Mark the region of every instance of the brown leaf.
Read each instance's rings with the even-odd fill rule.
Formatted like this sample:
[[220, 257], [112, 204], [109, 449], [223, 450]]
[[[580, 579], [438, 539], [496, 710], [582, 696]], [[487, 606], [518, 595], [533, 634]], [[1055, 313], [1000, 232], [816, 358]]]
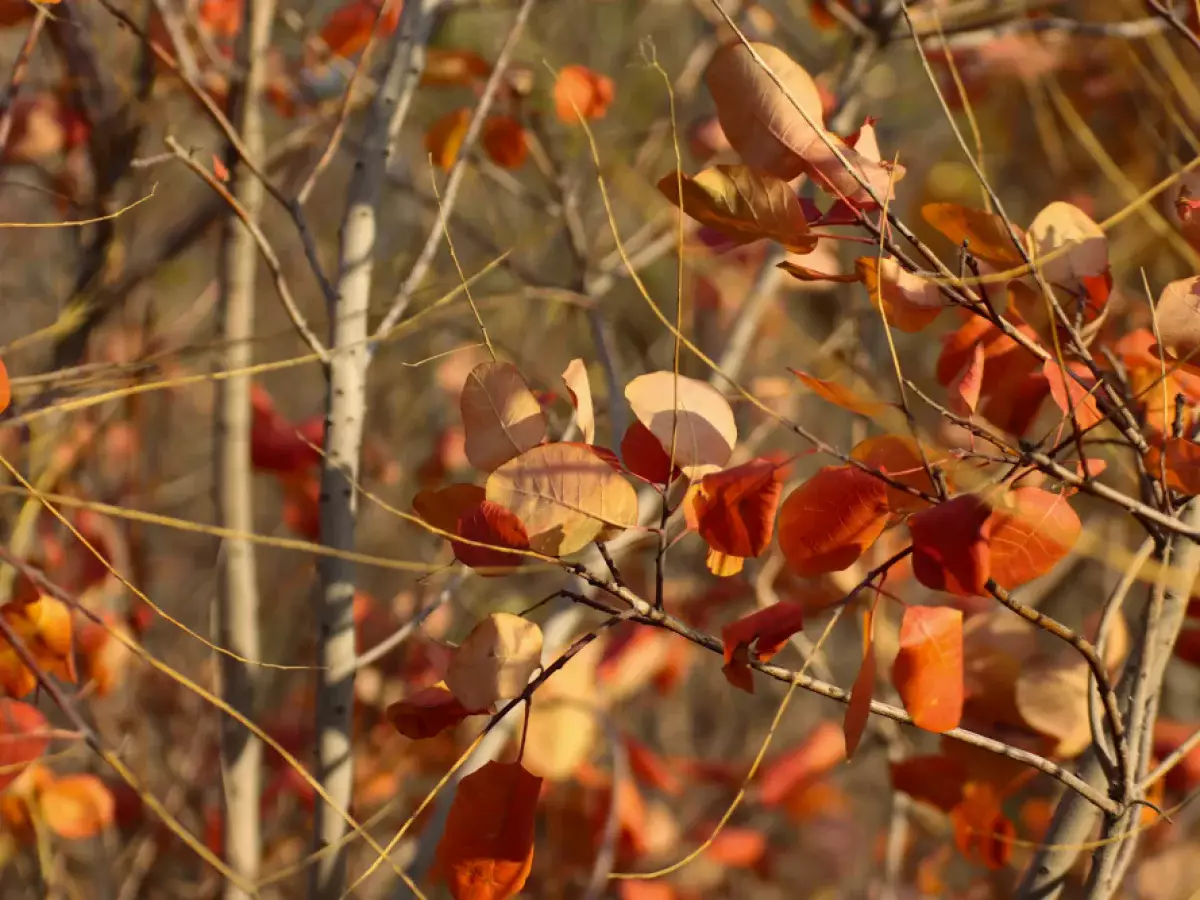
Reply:
[[658, 371], [639, 376], [628, 384], [624, 392], [635, 416], [659, 441], [669, 455], [674, 448], [674, 462], [692, 480], [725, 467], [737, 442], [737, 427], [730, 404], [718, 390], [706, 382], [676, 374], [670, 371]]
[[712, 228], [739, 245], [765, 239], [775, 241], [793, 253], [808, 254], [815, 250], [818, 239], [811, 234], [797, 194], [786, 181], [754, 170], [746, 166], [719, 165], [692, 176], [683, 176], [680, 184], [678, 173], [671, 173], [660, 180], [657, 186], [660, 193], [694, 219]]

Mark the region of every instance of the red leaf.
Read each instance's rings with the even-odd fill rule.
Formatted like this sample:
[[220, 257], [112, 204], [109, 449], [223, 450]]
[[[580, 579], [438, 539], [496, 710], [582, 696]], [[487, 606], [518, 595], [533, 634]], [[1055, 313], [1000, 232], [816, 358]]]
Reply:
[[[930, 495], [936, 494], [935, 487], [924, 465], [920, 449], [916, 441], [908, 436], [885, 434], [869, 438], [856, 445], [851, 452], [851, 457], [863, 463], [872, 469], [886, 474], [893, 480], [912, 487]], [[901, 514], [927, 508], [929, 501], [887, 485], [886, 490], [889, 508], [894, 513]], [[931, 465], [945, 462], [945, 454], [931, 447], [924, 447], [924, 458]], [[952, 490], [954, 486], [947, 475], [947, 484]]]
[[471, 110], [464, 107], [450, 112], [437, 119], [430, 127], [425, 136], [425, 150], [432, 156], [432, 164], [448, 172], [455, 162], [469, 126], [471, 118]]
[[413, 507], [418, 516], [426, 522], [443, 531], [457, 534], [458, 522], [462, 515], [470, 511], [486, 500], [486, 490], [481, 486], [464, 483], [457, 483], [435, 490], [422, 490], [413, 498]]
[[847, 569], [873, 544], [888, 523], [888, 497], [884, 482], [857, 466], [826, 466], [796, 489], [785, 501], [779, 515], [779, 544], [785, 558], [794, 572], [805, 578]]
[[1011, 590], [1047, 573], [1070, 552], [1081, 532], [1081, 522], [1065, 497], [1036, 487], [1016, 488], [1005, 495], [992, 513], [989, 535], [991, 577], [1001, 586]]
[[455, 900], [502, 900], [516, 895], [523, 887], [532, 867], [537, 805], [543, 779], [530, 774], [518, 763], [501, 763], [494, 760], [462, 779], [450, 810], [445, 829], [437, 848], [437, 874], [446, 881]]
[[804, 789], [830, 771], [846, 758], [846, 745], [842, 730], [832, 721], [824, 720], [796, 747], [783, 753], [763, 766], [759, 786], [759, 797], [762, 804], [768, 807], [784, 804], [794, 792]]
[[621, 441], [620, 448], [625, 467], [634, 475], [652, 484], [667, 484], [681, 474], [677, 465], [672, 472], [670, 457], [660, 442], [650, 430], [639, 421], [635, 420], [628, 427]]
[[322, 446], [324, 438], [324, 416], [315, 416], [297, 425], [291, 422], [278, 412], [270, 395], [261, 385], [254, 384], [251, 389], [252, 414], [251, 435], [251, 463], [256, 470], [285, 474], [300, 474], [320, 464], [321, 455], [315, 447]]
[[960, 803], [967, 774], [960, 760], [943, 755], [926, 755], [891, 763], [891, 776], [894, 789], [907, 794], [916, 801], [925, 803], [947, 813]]
[[[385, 37], [394, 31], [399, 21], [404, 0], [392, 0], [380, 15], [380, 10], [383, 0], [350, 0], [332, 12], [323, 25], [319, 34], [332, 55], [347, 58], [357, 55], [365, 48], [370, 38], [373, 25], [378, 37]], [[378, 26], [374, 25], [378, 16]]]
[[630, 767], [634, 778], [644, 785], [674, 796], [680, 795], [684, 789], [678, 773], [660, 756], [643, 743], [630, 736], [625, 736], [624, 741]]
[[519, 169], [528, 157], [528, 146], [525, 132], [520, 122], [510, 116], [490, 116], [484, 123], [481, 139], [482, 145], [489, 158], [500, 168], [511, 170]]
[[687, 511], [689, 523], [713, 550], [736, 557], [758, 557], [769, 544], [788, 466], [763, 458], [758, 458], [739, 466], [705, 476], [692, 496]]
[[444, 684], [439, 683], [422, 689], [407, 697], [387, 706], [386, 717], [401, 734], [412, 739], [422, 739], [435, 736], [449, 728], [455, 727], [468, 716], [483, 713], [487, 710], [467, 710]]
[[851, 690], [850, 698], [846, 710], [843, 726], [846, 758], [850, 760], [859, 745], [868, 720], [876, 682], [877, 662], [873, 644], [873, 623], [878, 594], [864, 617], [863, 630], [863, 662]]
[[0, 792], [18, 776], [25, 766], [40, 757], [47, 749], [50, 739], [44, 734], [49, 728], [49, 724], [41, 712], [31, 705], [3, 697], [0, 701]]
[[[460, 537], [479, 542], [522, 550], [529, 549], [529, 539], [524, 525], [518, 516], [500, 504], [486, 500], [461, 514], [456, 530]], [[452, 548], [456, 559], [485, 576], [498, 576], [507, 574], [522, 565], [525, 557], [489, 547], [475, 546], [452, 540]], [[481, 571], [487, 569], [497, 569], [501, 571]]]
[[917, 726], [936, 733], [943, 733], [958, 726], [961, 721], [964, 697], [962, 611], [949, 607], [908, 606], [905, 610], [901, 623], [899, 651], [893, 667], [893, 681], [909, 714]]
[[964, 494], [913, 515], [908, 521], [913, 543], [913, 572], [918, 581], [927, 587], [960, 596], [984, 596], [991, 573], [989, 542], [991, 526], [991, 510], [987, 503], [974, 494]]
[[784, 601], [759, 610], [725, 626], [722, 630], [726, 677], [736, 686], [746, 689], [746, 682], [749, 678], [750, 647], [754, 645], [754, 660], [766, 661], [773, 657], [787, 642], [789, 638], [803, 628], [803, 605]]

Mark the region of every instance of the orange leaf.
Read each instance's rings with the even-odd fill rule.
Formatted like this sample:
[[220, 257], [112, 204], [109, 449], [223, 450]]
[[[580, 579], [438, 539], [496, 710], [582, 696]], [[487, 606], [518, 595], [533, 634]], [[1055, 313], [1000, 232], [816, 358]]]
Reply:
[[859, 745], [868, 720], [876, 682], [877, 661], [873, 643], [873, 624], [875, 612], [879, 597], [878, 593], [864, 617], [863, 628], [863, 661], [858, 674], [852, 687], [843, 725], [846, 758], [850, 760]]
[[757, 458], [742, 465], [704, 476], [687, 507], [688, 522], [715, 552], [743, 558], [759, 556], [769, 544], [788, 466], [765, 458]]
[[[740, 869], [752, 869], [762, 861], [768, 850], [767, 836], [761, 831], [752, 827], [726, 825], [716, 835], [705, 851], [706, 858], [725, 867]], [[705, 834], [710, 834], [713, 826], [706, 823]]]
[[[1013, 244], [1002, 217], [980, 210], [964, 207], [954, 203], [945, 202], [925, 204], [921, 209], [921, 215], [932, 226], [958, 246], [966, 245], [968, 251], [981, 260], [1004, 267], [1010, 267], [1023, 264], [1023, 260], [1017, 247]], [[1024, 239], [1024, 232], [1014, 224], [1012, 228], [1018, 240]]]
[[[923, 462], [916, 440], [908, 436], [885, 434], [866, 439], [851, 450], [851, 457], [903, 484], [913, 487], [929, 495], [937, 493]], [[925, 508], [930, 504], [921, 498], [887, 485], [886, 489], [888, 504], [892, 512], [902, 514]], [[945, 460], [932, 447], [925, 447], [925, 457], [931, 466]]]
[[477, 485], [464, 483], [455, 483], [439, 489], [420, 491], [413, 499], [413, 507], [418, 516], [426, 522], [441, 530], [454, 534], [458, 534], [458, 523], [461, 516], [486, 500], [486, 493], [483, 487]]
[[[1174, 489], [1190, 495], [1200, 494], [1200, 445], [1182, 437], [1176, 438], [1167, 438], [1165, 444], [1167, 485]], [[1152, 444], [1146, 456], [1147, 469], [1153, 478], [1159, 473], [1162, 464], [1161, 457], [1163, 450]]]
[[823, 399], [851, 412], [868, 417], [879, 416], [890, 405], [880, 402], [861, 398], [850, 389], [834, 381], [825, 380], [796, 369], [788, 369], [807, 387]]
[[1065, 497], [1036, 487], [1016, 488], [1004, 496], [993, 512], [989, 535], [991, 577], [1001, 586], [1011, 590], [1047, 573], [1070, 552], [1081, 532], [1081, 522]]
[[[30, 601], [14, 600], [0, 608], [0, 613], [40, 668], [71, 682], [76, 680], [73, 647], [73, 624], [70, 610], [65, 603], [46, 595], [41, 595]], [[37, 685], [36, 675], [26, 667], [14, 648], [0, 638], [0, 687], [5, 687], [11, 696], [18, 698], [30, 693]]]
[[762, 804], [769, 807], [783, 804], [794, 792], [804, 789], [836, 767], [846, 756], [845, 739], [841, 728], [831, 721], [823, 720], [812, 732], [793, 749], [786, 751], [765, 764], [762, 768], [759, 787], [759, 798]]
[[[460, 537], [477, 542], [521, 550], [529, 549], [529, 539], [524, 525], [518, 517], [500, 504], [486, 500], [462, 513], [457, 524], [457, 532]], [[457, 560], [485, 576], [500, 576], [508, 574], [523, 564], [525, 557], [489, 547], [483, 547], [452, 541], [451, 546]], [[500, 571], [486, 571], [492, 569]]]
[[519, 169], [526, 161], [528, 154], [528, 146], [525, 131], [520, 122], [509, 115], [490, 116], [483, 125], [481, 141], [487, 156], [500, 168], [511, 170]]
[[893, 681], [914, 724], [929, 731], [943, 733], [958, 726], [961, 721], [964, 697], [962, 611], [948, 607], [910, 606], [905, 609], [901, 623], [899, 651], [893, 667]]
[[964, 494], [912, 515], [908, 521], [913, 543], [913, 572], [918, 581], [927, 587], [961, 596], [984, 596], [991, 571], [989, 541], [991, 526], [991, 508], [974, 494]]
[[[1056, 359], [1049, 359], [1043, 366], [1042, 373], [1048, 382], [1051, 395], [1058, 408], [1066, 415], [1073, 414], [1081, 429], [1087, 429], [1104, 421], [1105, 417], [1098, 408], [1095, 392], [1089, 389], [1095, 384], [1095, 379], [1087, 368], [1080, 363], [1071, 363], [1067, 366], [1068, 372], [1065, 376]], [[1084, 385], [1071, 376], [1072, 372], [1084, 379]]]
[[449, 728], [455, 727], [468, 716], [486, 712], [486, 710], [467, 710], [442, 682], [422, 689], [387, 707], [386, 716], [399, 733], [412, 739], [421, 739], [435, 736]]
[[215, 37], [226, 38], [233, 38], [240, 32], [243, 18], [243, 0], [200, 0], [197, 10], [197, 19], [203, 29]]
[[855, 260], [856, 269], [867, 290], [870, 302], [878, 309], [882, 309], [889, 326], [905, 333], [915, 333], [930, 325], [947, 305], [936, 284], [903, 269], [895, 259], [885, 259], [881, 262], [874, 257], [861, 257]]
[[634, 420], [628, 427], [622, 439], [620, 447], [625, 467], [634, 475], [652, 484], [666, 484], [682, 474], [676, 465], [672, 471], [670, 458], [655, 435], [639, 421]]
[[467, 709], [488, 709], [497, 701], [516, 698], [524, 691], [533, 673], [541, 664], [543, 636], [538, 625], [510, 613], [492, 613], [476, 625], [461, 646], [455, 649], [445, 676], [446, 685]]
[[501, 763], [494, 760], [462, 779], [450, 810], [445, 829], [436, 851], [438, 875], [446, 881], [455, 900], [503, 900], [520, 892], [532, 868], [537, 805], [543, 779], [530, 774], [518, 763]]
[[982, 389], [986, 353], [983, 343], [979, 343], [974, 346], [972, 361], [962, 370], [949, 387], [950, 393], [950, 410], [964, 417], [968, 418], [976, 412]]
[[[379, 37], [385, 37], [393, 32], [398, 24], [404, 0], [381, 0], [389, 6], [380, 13], [381, 4], [380, 0], [350, 0], [331, 13], [324, 23], [319, 33], [320, 38], [328, 48], [332, 55], [348, 59], [363, 51], [369, 41], [373, 26]], [[374, 25], [378, 16], [378, 26]]]
[[113, 820], [116, 806], [111, 791], [97, 778], [91, 775], [69, 775], [56, 779], [43, 789], [39, 797], [40, 812], [48, 828], [60, 837], [76, 840], [86, 839], [101, 833]]
[[604, 117], [614, 98], [614, 85], [610, 78], [581, 65], [569, 65], [560, 70], [553, 91], [553, 98], [556, 114], [563, 123], [574, 125], [580, 116], [585, 119], [596, 119]]
[[0, 413], [7, 409], [11, 402], [11, 387], [9, 375], [6, 367], [2, 360], [0, 360]]
[[33, 762], [45, 752], [49, 744], [49, 739], [45, 734], [49, 725], [43, 714], [33, 706], [7, 698], [0, 698], [0, 792], [21, 773], [21, 767]]
[[449, 171], [455, 162], [469, 126], [471, 117], [471, 109], [461, 108], [443, 115], [431, 125], [425, 137], [425, 149], [432, 157], [433, 164], [444, 171]]
[[[722, 631], [725, 665], [728, 678], [728, 670], [748, 668], [748, 652], [754, 644], [753, 658], [758, 661], [766, 661], [772, 658], [787, 642], [790, 637], [803, 628], [803, 605], [782, 601], [743, 617], [723, 627]], [[731, 683], [742, 686], [742, 682], [731, 679]]]
[[969, 782], [964, 786], [963, 799], [951, 812], [956, 847], [967, 859], [980, 862], [989, 869], [996, 870], [1004, 867], [1011, 855], [1012, 847], [1011, 839], [1015, 836], [1015, 826], [1002, 814], [999, 795], [989, 783]]
[[873, 544], [888, 522], [888, 500], [884, 482], [854, 465], [824, 467], [796, 489], [787, 499], [780, 510], [778, 528], [780, 547], [791, 569], [804, 578], [847, 569]]

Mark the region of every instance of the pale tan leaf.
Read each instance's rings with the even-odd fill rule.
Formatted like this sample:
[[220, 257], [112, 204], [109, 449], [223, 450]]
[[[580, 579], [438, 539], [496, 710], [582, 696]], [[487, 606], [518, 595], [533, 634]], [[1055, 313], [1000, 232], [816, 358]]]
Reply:
[[500, 504], [514, 513], [525, 525], [531, 549], [551, 556], [567, 556], [583, 548], [609, 526], [616, 528], [635, 527], [638, 522], [637, 495], [630, 483], [608, 462], [586, 444], [562, 442], [537, 446], [501, 466], [489, 476], [486, 486], [487, 499]]
[[494, 613], [476, 625], [461, 646], [455, 650], [445, 677], [446, 685], [464, 707], [470, 710], [489, 709], [496, 701], [517, 698], [528, 684], [530, 677], [540, 665], [543, 640], [541, 629], [534, 623], [508, 613]]
[[[701, 171], [694, 176], [683, 176], [681, 186], [675, 171], [661, 179], [657, 186], [660, 193], [694, 219], [720, 232], [732, 241], [743, 244], [763, 239], [773, 240], [795, 254], [809, 254], [816, 248], [817, 238], [811, 234], [796, 192], [787, 182], [775, 176], [757, 172], [745, 166], [721, 165]], [[682, 203], [678, 192], [682, 185]]]
[[1035, 218], [1026, 236], [1026, 242], [1036, 263], [1054, 252], [1056, 256], [1041, 264], [1043, 275], [1048, 282], [1069, 287], [1077, 287], [1083, 283], [1083, 279], [1102, 276], [1108, 271], [1109, 263], [1107, 237], [1095, 222], [1079, 208], [1066, 202], [1056, 201], [1045, 207]]
[[716, 106], [719, 121], [729, 141], [746, 165], [787, 181], [794, 179], [804, 171], [804, 158], [814, 143], [821, 143], [820, 130], [824, 128], [822, 100], [816, 84], [806, 71], [778, 48], [760, 43], [751, 44], [759, 56], [786, 87], [807, 116], [806, 120], [743, 44], [739, 42], [726, 45], [716, 52], [706, 72], [705, 81]]
[[722, 469], [728, 462], [737, 440], [736, 422], [728, 402], [718, 390], [706, 382], [665, 371], [659, 371], [637, 377], [626, 386], [625, 395], [636, 417], [659, 441], [669, 454], [673, 443], [675, 464], [693, 481], [704, 475]]
[[595, 419], [593, 401], [587, 369], [582, 359], [576, 358], [571, 361], [562, 375], [563, 381], [571, 395], [576, 411], [576, 420], [585, 443], [593, 444], [595, 439]]
[[[1169, 283], [1163, 290], [1155, 307], [1159, 332], [1164, 350], [1176, 359], [1183, 359], [1200, 347], [1200, 277], [1194, 276]], [[1200, 363], [1200, 359], [1194, 357], [1189, 361], [1194, 365]]]
[[517, 368], [509, 363], [486, 362], [473, 369], [463, 387], [460, 404], [465, 434], [465, 453], [471, 464], [482, 471], [491, 471], [542, 441], [546, 430], [546, 421], [540, 405]]
[[596, 672], [603, 646], [597, 639], [578, 653], [537, 691], [531, 704], [522, 760], [525, 768], [535, 775], [552, 780], [561, 780], [569, 777], [592, 755], [599, 733], [599, 718], [603, 713], [596, 686]]
[[1089, 670], [1087, 662], [1072, 649], [1047, 660], [1024, 668], [1017, 679], [1015, 690], [1015, 703], [1020, 716], [1034, 730], [1057, 741], [1052, 755], [1064, 758], [1072, 758], [1088, 747], [1092, 739], [1087, 709], [1087, 695], [1089, 687]]

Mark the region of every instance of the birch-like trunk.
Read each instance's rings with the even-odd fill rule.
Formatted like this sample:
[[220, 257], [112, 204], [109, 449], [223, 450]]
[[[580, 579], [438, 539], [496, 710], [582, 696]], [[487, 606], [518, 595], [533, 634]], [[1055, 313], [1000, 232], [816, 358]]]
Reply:
[[[224, 718], [221, 731], [221, 758], [224, 794], [224, 857], [233, 869], [250, 881], [258, 877], [261, 855], [260, 809], [262, 744], [234, 720]], [[216, 499], [218, 525], [241, 532], [253, 532], [250, 378], [236, 377], [216, 382]], [[252, 364], [255, 289], [258, 249], [248, 229], [231, 211], [225, 219], [220, 262], [219, 328], [223, 351], [220, 363], [224, 370], [242, 369]], [[218, 644], [247, 659], [261, 658], [257, 572], [254, 545], [246, 540], [226, 539], [220, 549], [216, 618]], [[248, 0], [238, 60], [245, 79], [234, 87], [235, 121], [248, 153], [257, 163], [265, 153], [260, 99], [265, 81], [265, 55], [275, 9], [275, 0]], [[224, 699], [249, 718], [254, 718], [258, 671], [224, 654], [219, 657]], [[257, 219], [263, 206], [264, 186], [238, 163], [232, 150], [226, 160], [233, 179], [232, 191], [250, 218]], [[232, 884], [225, 887], [225, 900], [242, 900], [249, 895]]]

